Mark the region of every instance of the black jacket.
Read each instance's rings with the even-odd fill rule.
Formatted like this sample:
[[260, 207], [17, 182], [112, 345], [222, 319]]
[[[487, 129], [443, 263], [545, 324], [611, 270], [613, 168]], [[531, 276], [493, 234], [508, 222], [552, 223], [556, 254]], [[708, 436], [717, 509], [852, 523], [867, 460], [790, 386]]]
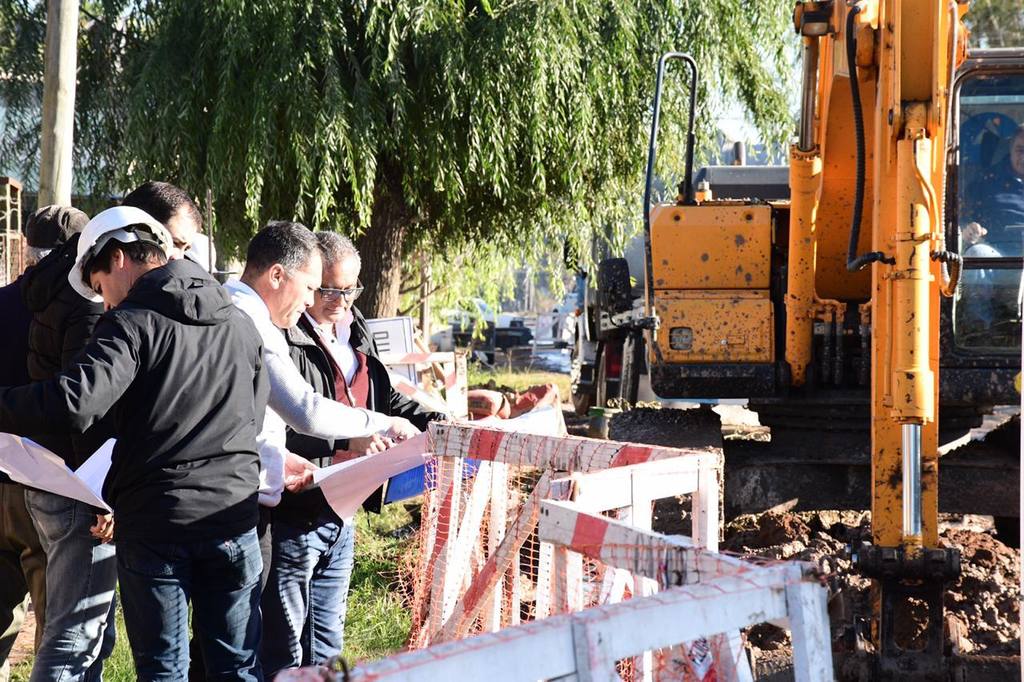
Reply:
[[24, 275], [13, 282], [0, 288], [0, 318], [3, 322], [3, 333], [0, 333], [0, 384], [8, 384], [17, 385], [27, 383], [31, 380], [26, 369], [26, 358], [28, 351], [28, 337], [31, 314], [22, 300], [25, 280]]
[[[387, 415], [404, 417], [424, 431], [429, 422], [444, 419], [445, 415], [430, 411], [393, 389], [385, 366], [379, 361], [377, 350], [364, 318], [357, 309], [353, 309], [354, 316], [350, 340], [352, 347], [366, 355], [370, 384], [367, 408]], [[286, 334], [291, 356], [302, 375], [317, 393], [336, 400], [333, 367], [326, 353], [314, 340], [315, 332], [308, 318], [303, 314], [297, 325], [287, 330]], [[318, 488], [298, 493], [284, 492], [280, 503], [273, 511], [275, 517], [288, 519], [291, 523], [304, 523], [311, 526], [316, 524], [318, 516], [325, 513], [334, 516]], [[321, 467], [330, 465], [335, 450], [348, 448], [347, 441], [331, 441], [300, 434], [288, 427], [286, 444], [288, 449]]]
[[[79, 236], [75, 233], [68, 242], [54, 250], [26, 272], [22, 292], [25, 305], [33, 315], [28, 337], [28, 369], [31, 381], [44, 381], [52, 378], [62, 369], [68, 366], [89, 340], [95, 326], [103, 312], [103, 304], [86, 300], [71, 287], [67, 277], [74, 264]], [[29, 434], [31, 438], [58, 455], [74, 470], [113, 434], [106, 420], [82, 435], [73, 436], [65, 432], [43, 432]]]
[[249, 319], [234, 307], [227, 292], [196, 264], [178, 260], [140, 276], [123, 303], [102, 316], [89, 343], [70, 365], [53, 379], [19, 388], [0, 388], [0, 431], [22, 433], [60, 427], [81, 433], [111, 410], [118, 440], [103, 491], [116, 516], [115, 537], [164, 543], [231, 537], [255, 527], [258, 518], [257, 495], [259, 465], [256, 437], [261, 428], [269, 386], [262, 368], [260, 336]]
[[[13, 282], [0, 288], [0, 317], [3, 321], [4, 331], [0, 336], [0, 385], [20, 385], [30, 382], [25, 360], [28, 350], [28, 333], [31, 316], [22, 299], [22, 287], [25, 277], [20, 277]], [[0, 471], [0, 483], [12, 484], [11, 478]]]

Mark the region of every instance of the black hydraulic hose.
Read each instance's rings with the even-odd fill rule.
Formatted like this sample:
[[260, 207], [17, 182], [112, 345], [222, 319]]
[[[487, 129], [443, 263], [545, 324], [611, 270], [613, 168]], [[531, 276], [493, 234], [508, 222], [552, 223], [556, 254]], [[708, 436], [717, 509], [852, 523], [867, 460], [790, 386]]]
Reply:
[[833, 379], [834, 386], [842, 386], [844, 378], [845, 356], [845, 314], [837, 310], [835, 313], [835, 322], [834, 326], [835, 338], [834, 372]]
[[855, 272], [874, 262], [895, 263], [895, 259], [887, 258], [883, 252], [870, 252], [857, 256], [863, 212], [865, 177], [865, 140], [863, 112], [856, 69], [856, 17], [863, 9], [856, 4], [848, 10], [846, 25], [846, 54], [849, 77], [855, 128], [856, 160], [855, 196], [851, 223], [847, 262], [846, 266], [848, 271]]
[[[944, 281], [940, 289], [943, 296], [950, 298], [954, 296], [960, 281], [962, 270], [962, 259], [960, 255], [954, 252], [947, 250], [934, 251], [930, 254], [932, 260], [942, 262], [944, 271], [943, 276]], [[948, 267], [948, 272], [945, 271]]]

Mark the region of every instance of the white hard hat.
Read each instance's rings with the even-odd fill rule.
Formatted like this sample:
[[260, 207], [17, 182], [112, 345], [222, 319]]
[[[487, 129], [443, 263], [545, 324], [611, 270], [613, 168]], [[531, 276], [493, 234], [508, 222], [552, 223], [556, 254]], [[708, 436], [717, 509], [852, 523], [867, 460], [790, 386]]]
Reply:
[[167, 254], [172, 248], [172, 239], [165, 227], [146, 212], [136, 207], [119, 206], [102, 211], [90, 220], [83, 229], [78, 243], [75, 263], [68, 275], [69, 282], [74, 290], [86, 299], [95, 302], [102, 302], [102, 297], [96, 294], [85, 282], [83, 274], [83, 267], [112, 239], [126, 244], [142, 240], [149, 241], [157, 245]]

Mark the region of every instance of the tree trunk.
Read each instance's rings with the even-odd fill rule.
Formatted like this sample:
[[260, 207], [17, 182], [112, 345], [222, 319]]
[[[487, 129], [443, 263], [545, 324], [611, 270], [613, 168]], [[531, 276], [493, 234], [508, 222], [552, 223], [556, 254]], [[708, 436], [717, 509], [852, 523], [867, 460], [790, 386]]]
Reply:
[[71, 206], [73, 129], [76, 85], [77, 44], [79, 9], [79, 0], [50, 0], [47, 4], [47, 17], [45, 39], [45, 60], [38, 203], [40, 207], [53, 204]]
[[368, 318], [389, 317], [396, 315], [399, 307], [403, 242], [409, 227], [415, 216], [413, 212], [405, 203], [398, 173], [390, 169], [384, 169], [378, 176], [370, 228], [357, 242], [362, 264], [360, 277], [365, 290], [358, 303], [359, 310]]

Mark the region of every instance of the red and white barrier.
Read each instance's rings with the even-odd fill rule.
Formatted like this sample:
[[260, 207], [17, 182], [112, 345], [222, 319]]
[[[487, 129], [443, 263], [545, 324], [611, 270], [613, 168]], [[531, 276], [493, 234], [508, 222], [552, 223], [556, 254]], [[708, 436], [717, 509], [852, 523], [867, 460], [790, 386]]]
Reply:
[[[515, 627], [399, 654], [351, 670], [348, 679], [352, 682], [393, 682], [412, 680], [488, 680], [492, 682], [550, 679], [609, 682], [618, 679], [617, 662], [649, 650], [669, 648], [675, 644], [768, 621], [789, 621], [794, 641], [794, 676], [797, 682], [817, 682], [833, 679], [824, 589], [804, 577], [798, 565], [768, 566], [749, 577], [725, 576], [649, 596], [544, 619]], [[687, 679], [682, 669], [676, 679]]]
[[556, 437], [506, 431], [491, 427], [466, 424], [432, 423], [429, 428], [430, 438], [434, 454], [441, 457], [458, 457], [501, 462], [522, 467], [532, 467], [568, 472], [588, 472], [658, 460], [682, 457], [686, 459], [684, 467], [696, 471], [702, 468], [712, 471], [721, 468], [722, 458], [721, 453], [625, 443], [572, 436]]
[[[492, 425], [442, 423], [429, 427], [430, 448], [436, 455], [434, 484], [424, 507], [414, 618], [413, 650], [353, 670], [350, 680], [488, 679], [493, 682], [573, 676], [580, 680], [618, 680], [625, 660], [633, 680], [751, 680], [739, 629], [760, 622], [788, 624], [793, 633], [796, 680], [827, 680], [832, 674], [825, 589], [818, 583], [809, 565], [792, 562], [766, 566], [718, 554], [721, 453], [507, 431]], [[692, 538], [660, 535], [651, 530], [653, 500], [681, 494], [692, 494]], [[524, 479], [530, 494], [520, 498]]]

